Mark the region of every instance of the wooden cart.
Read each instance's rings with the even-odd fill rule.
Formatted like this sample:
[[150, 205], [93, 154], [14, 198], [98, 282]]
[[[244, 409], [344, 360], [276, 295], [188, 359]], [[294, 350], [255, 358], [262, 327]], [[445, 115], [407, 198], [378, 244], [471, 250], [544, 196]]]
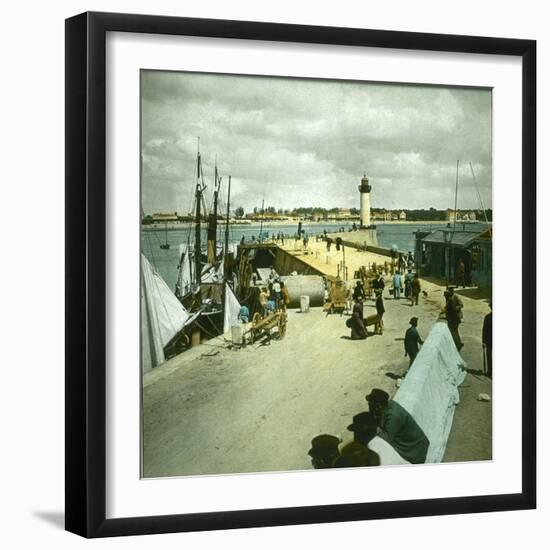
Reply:
[[383, 322], [379, 315], [378, 314], [373, 314], [364, 318], [364, 323], [365, 327], [372, 326], [374, 325], [375, 334], [383, 334]]
[[271, 330], [276, 327], [277, 329], [277, 337], [280, 339], [284, 338], [286, 333], [287, 317], [286, 311], [282, 310], [270, 313], [263, 317], [258, 313], [255, 313], [252, 319], [252, 324], [250, 330], [250, 340], [252, 344], [264, 335], [271, 336]]
[[349, 298], [349, 291], [346, 287], [345, 280], [337, 279], [331, 282], [331, 287], [329, 293], [329, 301], [324, 305], [324, 309], [328, 314], [338, 310], [342, 315], [347, 306], [347, 301]]

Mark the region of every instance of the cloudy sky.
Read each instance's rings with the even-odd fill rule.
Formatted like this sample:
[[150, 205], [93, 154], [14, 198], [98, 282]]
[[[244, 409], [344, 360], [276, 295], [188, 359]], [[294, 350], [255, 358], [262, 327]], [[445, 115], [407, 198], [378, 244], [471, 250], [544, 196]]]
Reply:
[[190, 212], [199, 135], [205, 182], [211, 192], [216, 158], [221, 176], [232, 175], [232, 206], [242, 205], [248, 212], [263, 202], [280, 209], [300, 206], [359, 207], [357, 187], [364, 172], [373, 186], [371, 194], [372, 206], [390, 208], [446, 208], [454, 205], [456, 162], [460, 158], [458, 208], [480, 208], [468, 163], [472, 162], [485, 206], [491, 208], [491, 92], [486, 90], [267, 77], [256, 77], [170, 72], [142, 71], [142, 192], [144, 213], [175, 211]]

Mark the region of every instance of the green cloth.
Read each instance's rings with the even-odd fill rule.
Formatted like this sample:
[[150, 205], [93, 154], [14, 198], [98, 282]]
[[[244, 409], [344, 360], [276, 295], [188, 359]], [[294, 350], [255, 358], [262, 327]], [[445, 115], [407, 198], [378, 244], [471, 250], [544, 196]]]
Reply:
[[429, 441], [424, 433], [410, 414], [397, 402], [390, 400], [385, 409], [383, 415], [382, 428], [387, 435], [388, 441], [401, 456], [409, 462], [415, 464], [424, 463], [426, 458], [429, 445]]

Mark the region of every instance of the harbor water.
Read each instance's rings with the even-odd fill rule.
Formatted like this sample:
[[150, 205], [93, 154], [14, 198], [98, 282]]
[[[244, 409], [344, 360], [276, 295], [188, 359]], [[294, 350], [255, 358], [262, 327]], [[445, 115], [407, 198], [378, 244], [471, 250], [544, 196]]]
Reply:
[[[174, 289], [177, 277], [177, 268], [179, 260], [179, 248], [181, 244], [193, 243], [194, 237], [194, 229], [191, 225], [181, 228], [169, 228], [168, 232], [160, 229], [142, 229], [141, 240], [142, 251], [163, 278], [170, 288]], [[396, 247], [398, 250], [406, 252], [414, 250], [415, 232], [419, 230], [428, 230], [443, 229], [445, 224], [430, 224], [429, 222], [413, 223], [399, 222], [401, 223], [378, 223], [376, 227], [379, 245], [384, 248]], [[253, 239], [258, 240], [261, 229], [264, 240], [280, 233], [293, 239], [298, 227], [297, 223], [287, 224], [266, 222], [262, 224], [258, 223], [231, 225], [229, 231], [229, 243], [237, 245], [244, 236], [245, 242], [249, 242]], [[322, 234], [325, 229], [330, 233], [336, 232], [342, 227], [346, 232], [352, 228], [353, 223], [345, 222], [303, 222], [302, 227], [310, 239]], [[479, 223], [474, 224], [470, 223], [466, 225], [467, 230], [475, 231], [480, 229], [484, 226]], [[224, 227], [220, 226], [218, 233], [218, 243], [224, 243]], [[201, 233], [202, 242], [206, 244], [206, 224]], [[160, 245], [166, 242], [170, 245], [170, 249], [161, 249]], [[457, 224], [457, 230], [462, 228], [462, 224]]]

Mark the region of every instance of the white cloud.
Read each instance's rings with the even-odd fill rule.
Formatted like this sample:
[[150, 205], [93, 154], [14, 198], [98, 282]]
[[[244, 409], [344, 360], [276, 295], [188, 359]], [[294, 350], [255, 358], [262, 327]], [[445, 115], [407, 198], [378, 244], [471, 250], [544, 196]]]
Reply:
[[353, 206], [358, 204], [357, 184], [365, 171], [373, 183], [372, 205], [394, 208], [436, 207], [445, 208], [453, 204], [456, 159], [461, 158], [459, 206], [466, 208], [480, 207], [467, 163], [472, 160], [485, 205], [491, 207], [491, 92], [486, 90], [297, 79], [158, 72], [144, 72], [142, 114], [143, 205], [145, 212], [186, 210], [192, 199], [198, 135], [206, 179], [212, 179], [216, 155], [221, 174], [232, 175], [234, 205], [241, 204], [248, 210], [260, 205], [263, 197], [268, 205], [287, 208], [298, 206]]

